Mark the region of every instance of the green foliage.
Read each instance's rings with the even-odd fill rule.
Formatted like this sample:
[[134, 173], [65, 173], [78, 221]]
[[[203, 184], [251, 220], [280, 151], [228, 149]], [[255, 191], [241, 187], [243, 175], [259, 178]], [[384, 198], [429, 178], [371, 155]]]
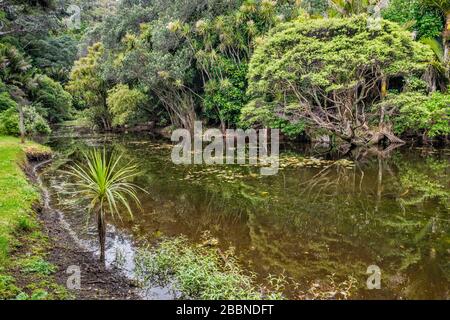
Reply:
[[397, 95], [390, 95], [383, 104], [396, 108], [399, 111], [393, 119], [395, 131], [400, 134], [410, 133], [419, 134], [425, 134], [429, 137], [444, 136], [450, 134], [450, 95], [439, 92], [436, 92], [429, 95], [425, 95], [421, 93], [413, 92], [407, 92]]
[[43, 275], [48, 275], [53, 274], [57, 270], [56, 266], [46, 261], [41, 257], [34, 257], [27, 259], [21, 263], [22, 267], [21, 271], [27, 273], [35, 273]]
[[13, 109], [17, 109], [17, 104], [11, 97], [7, 92], [1, 92], [0, 95], [0, 113], [6, 110], [13, 108]]
[[[32, 207], [39, 199], [39, 193], [29, 182], [20, 166], [25, 160], [26, 156], [24, 150], [31, 148], [37, 151], [43, 147], [29, 142], [21, 146], [19, 139], [11, 137], [0, 137], [0, 205], [1, 209], [0, 220], [0, 299], [12, 299], [25, 290], [25, 286], [33, 287], [32, 291], [40, 289], [37, 280], [43, 278], [52, 283], [48, 275], [55, 271], [55, 267], [44, 260], [41, 254], [46, 246], [45, 239], [39, 229], [34, 216]], [[22, 270], [19, 281], [14, 278], [19, 270]], [[15, 250], [15, 247], [20, 244], [22, 250]]]
[[227, 59], [222, 59], [218, 64], [217, 68], [220, 68], [224, 79], [222, 80], [211, 80], [207, 82], [205, 87], [204, 104], [205, 110], [208, 117], [227, 124], [227, 127], [234, 127], [238, 122], [241, 110], [248, 100], [246, 94], [247, 82], [246, 78], [247, 72], [247, 64], [236, 64]]
[[49, 295], [48, 292], [42, 289], [39, 289], [32, 292], [31, 296], [26, 293], [22, 292], [16, 296], [16, 300], [45, 300], [47, 299]]
[[[12, 276], [1, 274], [0, 275], [0, 299], [10, 299], [16, 295], [20, 292], [20, 290], [15, 284], [15, 280]], [[0, 272], [2, 271], [0, 268]]]
[[69, 119], [72, 107], [72, 98], [70, 94], [64, 90], [60, 83], [56, 82], [47, 76], [39, 76], [37, 79], [37, 86], [34, 90], [33, 96], [35, 104], [39, 104], [41, 112], [50, 123], [59, 123]]
[[426, 82], [423, 80], [416, 77], [410, 77], [406, 79], [404, 88], [402, 89], [406, 92], [417, 92], [425, 94], [427, 93], [428, 86]]
[[357, 128], [361, 128], [361, 122], [371, 116], [367, 114], [359, 120], [357, 114], [368, 112], [363, 106], [372, 103], [379, 97], [379, 85], [383, 77], [408, 76], [421, 75], [429, 65], [433, 55], [430, 49], [412, 40], [411, 35], [396, 24], [385, 20], [381, 21], [381, 30], [367, 29], [367, 16], [363, 15], [349, 18], [335, 19], [300, 20], [283, 24], [273, 29], [264, 43], [257, 48], [249, 66], [249, 94], [254, 98], [242, 113], [243, 121], [264, 125], [271, 125], [275, 117], [294, 123], [305, 120], [317, 130], [324, 129], [339, 136], [345, 140], [352, 141], [361, 134], [363, 139], [366, 132], [356, 132]]
[[46, 120], [39, 114], [34, 106], [23, 106], [24, 117], [24, 121], [25, 127], [27, 133], [32, 135], [37, 134], [41, 134], [45, 135], [51, 133], [51, 130]]
[[175, 289], [182, 293], [183, 297], [204, 300], [244, 300], [270, 298], [275, 299], [281, 299], [281, 294], [274, 292], [263, 296], [255, 283], [253, 276], [245, 273], [235, 259], [231, 252], [227, 252], [221, 255], [216, 249], [190, 245], [186, 238], [180, 237], [173, 239], [168, 239], [161, 242], [157, 248], [150, 251], [141, 250], [136, 259], [137, 276], [146, 284], [152, 281], [158, 281], [164, 283], [174, 280]]
[[124, 83], [133, 88], [142, 87], [159, 108], [163, 107], [174, 126], [191, 127], [196, 115], [196, 105], [202, 100], [207, 120], [214, 124], [235, 126], [242, 106], [247, 102], [245, 76], [248, 61], [253, 51], [257, 38], [281, 21], [297, 16], [299, 6], [293, 2], [285, 0], [279, 1], [252, 0], [240, 1], [212, 0], [176, 1], [168, 2], [161, 0], [156, 0], [149, 3], [145, 2], [137, 4], [126, 1], [122, 2], [118, 13], [107, 18], [96, 33], [105, 45], [104, 77], [115, 83]]
[[36, 226], [36, 224], [30, 217], [26, 216], [22, 216], [18, 219], [17, 228], [17, 229], [23, 232], [29, 232], [35, 228]]
[[137, 89], [130, 89], [128, 85], [118, 84], [113, 88], [108, 91], [107, 103], [109, 110], [113, 117], [112, 125], [123, 125], [129, 123], [132, 117], [136, 114], [138, 110], [146, 101], [146, 95]]
[[[36, 134], [48, 134], [52, 132], [47, 122], [36, 110], [33, 106], [23, 106], [25, 130], [27, 134], [35, 135]], [[16, 108], [11, 108], [1, 113], [0, 114], [0, 133], [6, 135], [11, 135], [16, 136], [20, 134], [19, 127], [19, 115]]]
[[287, 117], [283, 118], [278, 117], [276, 113], [272, 112], [271, 108], [267, 102], [260, 99], [252, 99], [246, 106], [242, 108], [240, 116], [239, 125], [243, 127], [248, 128], [257, 125], [263, 125], [272, 128], [279, 128], [281, 132], [291, 138], [295, 138], [302, 134], [307, 127], [307, 122], [301, 118], [294, 121], [287, 120], [291, 115], [287, 108], [286, 113]]
[[110, 127], [111, 117], [108, 111], [106, 103], [107, 91], [107, 87], [106, 83], [101, 76], [101, 71], [100, 60], [102, 57], [104, 50], [102, 43], [96, 43], [88, 49], [87, 56], [76, 61], [70, 75], [70, 79], [66, 86], [66, 88], [72, 95], [74, 99], [83, 103], [91, 111], [86, 113], [92, 125], [105, 129], [109, 129]]
[[441, 13], [433, 7], [427, 6], [423, 6], [422, 0], [412, 0], [408, 1], [400, 0], [392, 0], [386, 9], [383, 10], [382, 14], [384, 18], [408, 27], [408, 29], [417, 31], [417, 39], [426, 38], [434, 38], [440, 36], [444, 27], [444, 24]]
[[320, 15], [325, 13], [329, 9], [329, 5], [328, 0], [303, 0], [305, 1], [301, 1], [301, 6], [309, 13], [307, 14], [316, 15]]
[[88, 212], [96, 215], [97, 219], [100, 244], [100, 259], [104, 264], [105, 254], [106, 222], [106, 216], [110, 215], [113, 219], [117, 218], [122, 219], [121, 212], [121, 208], [125, 208], [131, 217], [133, 217], [132, 210], [130, 206], [129, 198], [140, 208], [140, 202], [137, 196], [137, 190], [146, 191], [128, 181], [140, 174], [135, 164], [129, 163], [123, 166], [120, 163], [122, 156], [115, 153], [107, 154], [105, 149], [102, 151], [94, 150], [84, 156], [85, 163], [83, 165], [79, 164], [74, 164], [67, 173], [77, 181], [71, 185], [76, 188], [74, 192], [82, 196], [81, 199], [89, 201]]
[[19, 135], [19, 116], [16, 108], [11, 108], [1, 113], [0, 114], [0, 134], [5, 135], [10, 135], [15, 136]]
[[76, 42], [73, 38], [67, 35], [52, 37], [48, 37], [40, 39], [33, 39], [27, 48], [27, 52], [33, 60], [33, 65], [40, 69], [42, 73], [47, 75], [57, 81], [66, 82], [72, 66], [76, 58], [77, 51]]
[[128, 181], [140, 173], [139, 172], [136, 165], [129, 163], [126, 165], [119, 165], [123, 156], [113, 153], [108, 155], [106, 151], [94, 150], [84, 155], [84, 164], [74, 164], [67, 173], [78, 181], [73, 184], [79, 194], [82, 194], [84, 199], [88, 199], [91, 201], [89, 205], [89, 212], [99, 209], [104, 214], [108, 213], [113, 217], [121, 217], [121, 212], [119, 209], [119, 205], [123, 206], [132, 217], [133, 214], [127, 197], [135, 201], [138, 206], [140, 202], [137, 196], [137, 186]]
[[0, 64], [3, 68], [0, 68], [0, 78], [5, 89], [16, 99], [24, 98], [27, 92], [32, 85], [33, 70], [29, 58], [27, 57], [15, 47], [7, 44], [0, 43]]

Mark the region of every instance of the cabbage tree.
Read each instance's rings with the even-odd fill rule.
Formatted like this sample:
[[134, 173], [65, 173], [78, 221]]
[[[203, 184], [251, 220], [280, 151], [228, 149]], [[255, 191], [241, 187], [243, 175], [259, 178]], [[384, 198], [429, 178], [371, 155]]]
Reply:
[[124, 166], [120, 165], [122, 156], [115, 153], [108, 155], [104, 148], [103, 151], [97, 150], [92, 151], [84, 155], [84, 164], [74, 164], [67, 173], [73, 177], [76, 181], [70, 185], [76, 189], [75, 193], [84, 199], [88, 200], [89, 204], [88, 208], [89, 212], [95, 214], [97, 221], [98, 232], [100, 247], [100, 259], [103, 264], [105, 261], [106, 221], [108, 215], [113, 219], [117, 218], [122, 219], [121, 212], [126, 212], [133, 218], [130, 200], [140, 207], [140, 201], [137, 195], [138, 190], [146, 191], [128, 181], [139, 174], [137, 166], [131, 163]]

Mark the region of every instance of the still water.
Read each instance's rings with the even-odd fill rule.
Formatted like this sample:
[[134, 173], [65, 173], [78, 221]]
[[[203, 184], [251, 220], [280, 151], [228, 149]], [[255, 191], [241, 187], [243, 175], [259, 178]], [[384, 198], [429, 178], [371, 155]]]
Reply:
[[[108, 230], [107, 257], [109, 264], [118, 264], [132, 275], [134, 250], [142, 243], [155, 243], [163, 237], [185, 235], [194, 243], [200, 242], [205, 231], [217, 240], [222, 249], [233, 248], [245, 269], [255, 273], [259, 282], [269, 275], [283, 276], [296, 285], [287, 285], [285, 291], [287, 298], [299, 298], [298, 292], [307, 290], [316, 283], [331, 281], [341, 282], [353, 277], [359, 289], [352, 298], [377, 298], [448, 299], [450, 295], [450, 149], [433, 150], [420, 148], [403, 147], [387, 152], [373, 150], [347, 156], [345, 161], [334, 162], [331, 155], [312, 150], [300, 150], [289, 147], [281, 148], [281, 169], [276, 176], [260, 176], [258, 167], [233, 165], [229, 166], [176, 165], [171, 162], [171, 143], [148, 135], [106, 135], [78, 134], [65, 130], [55, 133], [47, 143], [59, 154], [52, 165], [44, 171], [43, 178], [51, 193], [53, 206], [60, 209], [64, 220], [75, 234], [82, 245], [95, 250], [97, 241], [95, 226], [86, 221], [85, 209], [67, 206], [68, 198], [63, 192], [67, 176], [59, 170], [64, 168], [68, 161], [80, 159], [80, 151], [103, 146], [123, 153], [125, 158], [139, 164], [142, 174], [133, 181], [149, 193], [140, 193], [143, 211], [135, 210], [134, 220], [112, 221]], [[381, 290], [367, 290], [367, 269], [371, 264], [381, 268]], [[154, 287], [149, 292], [146, 298], [171, 298], [164, 288]]]

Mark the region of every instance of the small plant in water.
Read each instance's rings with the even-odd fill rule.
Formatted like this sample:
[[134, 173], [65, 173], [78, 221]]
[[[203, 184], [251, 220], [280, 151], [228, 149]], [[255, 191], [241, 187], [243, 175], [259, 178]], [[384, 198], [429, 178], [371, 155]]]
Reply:
[[[239, 264], [232, 250], [223, 253], [215, 247], [215, 241], [196, 245], [190, 243], [187, 238], [180, 236], [172, 239], [166, 238], [156, 248], [148, 249], [141, 249], [137, 254], [135, 260], [137, 280], [144, 286], [150, 286], [154, 283], [164, 286], [169, 285], [183, 298], [209, 300], [238, 300], [283, 299], [283, 294], [271, 288], [263, 288], [256, 283], [255, 274], [245, 271]], [[276, 289], [282, 289], [279, 285]]]
[[133, 216], [129, 201], [130, 199], [135, 202], [138, 207], [140, 207], [140, 202], [137, 196], [137, 189], [147, 192], [136, 185], [128, 181], [139, 174], [137, 166], [131, 163], [124, 166], [120, 165], [121, 156], [114, 153], [108, 154], [104, 148], [103, 151], [95, 150], [84, 154], [84, 164], [75, 164], [67, 173], [74, 177], [76, 182], [71, 184], [76, 190], [77, 194], [90, 201], [88, 208], [90, 213], [95, 214], [97, 221], [98, 233], [100, 245], [100, 259], [103, 264], [105, 260], [106, 217], [109, 214], [114, 220], [117, 216], [121, 220], [121, 208], [125, 209], [132, 218]]

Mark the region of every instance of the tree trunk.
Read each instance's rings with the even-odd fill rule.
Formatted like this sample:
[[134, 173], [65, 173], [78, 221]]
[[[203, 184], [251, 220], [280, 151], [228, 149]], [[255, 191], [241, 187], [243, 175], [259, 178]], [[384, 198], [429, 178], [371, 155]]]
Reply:
[[98, 231], [100, 250], [100, 261], [104, 266], [105, 262], [105, 247], [106, 231], [106, 227], [105, 218], [102, 209], [98, 209], [97, 212], [97, 217]]
[[[384, 101], [387, 95], [387, 89], [388, 85], [387, 82], [387, 78], [384, 76], [383, 76], [381, 84], [381, 88], [380, 93], [381, 91], [381, 95], [380, 97], [381, 101]], [[384, 124], [385, 110], [385, 108], [383, 104], [382, 104], [380, 112], [380, 119], [379, 124], [380, 130]]]
[[25, 142], [25, 130], [24, 119], [23, 106], [19, 103], [18, 102], [19, 120], [19, 128], [21, 139], [21, 143], [24, 144]]

